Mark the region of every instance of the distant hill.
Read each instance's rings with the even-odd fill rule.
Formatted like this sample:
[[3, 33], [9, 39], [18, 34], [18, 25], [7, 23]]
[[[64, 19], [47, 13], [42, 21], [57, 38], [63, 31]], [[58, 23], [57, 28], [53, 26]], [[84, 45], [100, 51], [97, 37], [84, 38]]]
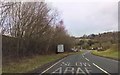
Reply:
[[78, 45], [81, 47], [85, 48], [83, 49], [88, 49], [95, 48], [96, 49], [101, 48], [105, 50], [109, 48], [114, 44], [116, 44], [120, 43], [120, 40], [118, 38], [120, 37], [117, 35], [120, 35], [120, 32], [106, 32], [104, 33], [95, 34], [85, 35], [81, 36], [83, 37], [75, 38], [78, 40], [79, 39]]

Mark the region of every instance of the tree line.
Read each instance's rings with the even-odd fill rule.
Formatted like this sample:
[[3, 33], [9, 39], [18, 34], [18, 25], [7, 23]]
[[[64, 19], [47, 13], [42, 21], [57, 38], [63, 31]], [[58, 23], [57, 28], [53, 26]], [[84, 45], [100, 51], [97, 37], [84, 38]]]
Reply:
[[77, 45], [81, 48], [82, 47], [84, 49], [97, 49], [106, 50], [110, 48], [114, 45], [116, 47], [116, 51], [120, 42], [119, 36], [120, 32], [118, 31], [115, 32], [108, 32], [96, 34], [84, 35], [82, 37], [76, 38], [80, 40], [78, 41]]
[[1, 32], [3, 37], [2, 38], [2, 44], [3, 58], [12, 58], [10, 59], [17, 58], [21, 58], [34, 55], [38, 55], [47, 54], [56, 53], [57, 45], [60, 44], [64, 44], [65, 48], [65, 51], [69, 51], [71, 47], [73, 47], [75, 42], [74, 41], [75, 39], [73, 38], [68, 34], [66, 29], [65, 29], [63, 21], [60, 18], [59, 14], [57, 10], [49, 6], [50, 5], [44, 2], [7, 2], [5, 3], [1, 3], [0, 6], [0, 24], [2, 27], [2, 32]]

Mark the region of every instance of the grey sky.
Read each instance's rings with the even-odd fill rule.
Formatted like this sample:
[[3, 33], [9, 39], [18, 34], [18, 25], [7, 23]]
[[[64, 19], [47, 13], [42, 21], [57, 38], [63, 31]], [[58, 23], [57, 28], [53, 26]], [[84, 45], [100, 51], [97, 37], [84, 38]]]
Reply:
[[58, 1], [60, 0], [48, 0], [48, 1], [53, 3], [51, 4], [59, 10], [63, 20], [64, 20], [64, 24], [70, 35], [79, 36], [81, 36], [85, 34], [99, 33], [109, 31], [114, 31], [118, 30], [118, 21], [117, 23], [118, 15], [118, 4], [117, 0], [116, 1], [114, 0], [106, 0], [102, 1], [104, 0], [98, 1], [100, 0], [95, 1], [93, 0], [89, 1], [85, 0], [86, 1], [78, 0], [72, 0], [68, 1], [62, 0]]

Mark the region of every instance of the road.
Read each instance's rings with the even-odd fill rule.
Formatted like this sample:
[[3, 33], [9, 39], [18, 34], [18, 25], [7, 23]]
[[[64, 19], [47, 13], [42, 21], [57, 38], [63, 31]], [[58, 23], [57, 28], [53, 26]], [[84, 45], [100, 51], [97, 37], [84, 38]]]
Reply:
[[48, 74], [53, 75], [64, 75], [62, 74], [67, 75], [65, 74], [70, 75], [95, 75], [93, 74], [97, 75], [95, 74], [100, 75], [119, 75], [118, 72], [118, 61], [106, 58], [93, 55], [92, 55], [90, 51], [86, 50], [83, 54], [77, 54], [68, 56], [60, 60], [49, 67], [48, 67], [43, 71], [42, 72], [40, 75], [44, 75]]

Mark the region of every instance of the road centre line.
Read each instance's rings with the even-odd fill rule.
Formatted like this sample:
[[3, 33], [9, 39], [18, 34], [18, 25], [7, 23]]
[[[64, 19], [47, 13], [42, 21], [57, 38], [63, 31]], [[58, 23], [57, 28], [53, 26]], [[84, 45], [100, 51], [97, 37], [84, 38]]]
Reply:
[[83, 53], [82, 56], [84, 57]]
[[109, 75], [112, 75], [106, 71], [94, 63], [92, 63], [93, 65], [105, 73]]
[[85, 58], [88, 62], [90, 60], [86, 58]]
[[59, 63], [63, 60], [64, 60], [64, 58], [60, 60], [51, 66], [45, 70], [40, 74], [38, 75], [41, 75], [46, 72], [53, 67]]

